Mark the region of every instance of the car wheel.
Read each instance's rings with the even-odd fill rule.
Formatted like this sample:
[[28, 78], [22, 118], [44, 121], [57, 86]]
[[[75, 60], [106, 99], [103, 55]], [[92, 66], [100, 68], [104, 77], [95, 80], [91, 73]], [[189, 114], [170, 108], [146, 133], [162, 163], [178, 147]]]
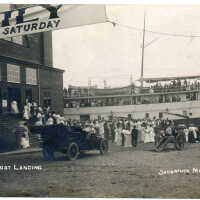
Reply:
[[184, 148], [184, 140], [179, 138], [179, 140], [177, 140], [175, 144], [175, 148], [178, 150], [183, 150]]
[[159, 145], [161, 146], [156, 146], [155, 149], [156, 152], [161, 152], [165, 150], [166, 149], [162, 146], [164, 145]]
[[101, 140], [100, 142], [99, 151], [100, 149], [100, 154], [103, 155], [108, 152], [108, 141], [104, 140]]
[[70, 160], [76, 160], [78, 157], [80, 152], [79, 151], [79, 147], [77, 143], [75, 142], [71, 142], [73, 143], [70, 143], [67, 149], [66, 155], [67, 153], [67, 158]]

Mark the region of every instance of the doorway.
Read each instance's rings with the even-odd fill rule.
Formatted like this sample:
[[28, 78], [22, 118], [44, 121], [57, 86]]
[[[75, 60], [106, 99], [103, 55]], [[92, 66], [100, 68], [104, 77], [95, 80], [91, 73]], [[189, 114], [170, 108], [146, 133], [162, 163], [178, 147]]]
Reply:
[[26, 88], [25, 97], [26, 95], [26, 100], [28, 100], [28, 102], [32, 102], [33, 98], [32, 100], [32, 89], [30, 88]]
[[2, 108], [2, 100], [1, 87], [0, 90], [0, 113], [4, 112], [3, 111]]
[[20, 88], [14, 88], [8, 87], [8, 110], [10, 113], [11, 109], [11, 103], [12, 101], [16, 101], [18, 106], [19, 111], [23, 110], [22, 109], [21, 100], [21, 93]]

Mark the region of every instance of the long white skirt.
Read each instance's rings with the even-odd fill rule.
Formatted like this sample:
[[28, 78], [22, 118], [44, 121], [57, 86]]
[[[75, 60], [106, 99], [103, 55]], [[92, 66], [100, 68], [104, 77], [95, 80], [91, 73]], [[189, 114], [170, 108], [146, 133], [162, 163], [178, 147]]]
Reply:
[[117, 135], [119, 135], [118, 131], [115, 131], [115, 136], [114, 141], [117, 145], [118, 138], [119, 136]]
[[151, 141], [150, 134], [151, 133], [146, 133], [144, 139], [144, 143], [149, 143]]
[[144, 142], [145, 140], [145, 135], [146, 135], [144, 130], [141, 129], [140, 132], [140, 142]]
[[155, 134], [153, 130], [151, 133], [150, 131], [149, 138], [149, 142], [154, 142], [155, 140]]
[[125, 134], [125, 138], [124, 145], [126, 147], [132, 147], [132, 135], [130, 134]]
[[190, 132], [186, 131], [185, 130], [185, 134], [186, 142], [188, 142], [188, 133]]
[[122, 146], [122, 135], [120, 131], [118, 134], [118, 135], [116, 144], [120, 146], [121, 144]]

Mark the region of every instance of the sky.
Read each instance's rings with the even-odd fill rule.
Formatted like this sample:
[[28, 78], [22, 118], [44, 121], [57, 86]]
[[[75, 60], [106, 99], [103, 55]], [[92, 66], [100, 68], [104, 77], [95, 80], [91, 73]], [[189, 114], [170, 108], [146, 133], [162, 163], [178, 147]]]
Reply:
[[[109, 22], [53, 31], [53, 56], [54, 66], [65, 70], [64, 77], [63, 75], [65, 88], [70, 84], [80, 86], [88, 86], [88, 80], [91, 80], [92, 85], [98, 85], [99, 89], [103, 87], [103, 81], [106, 80], [107, 86], [114, 87], [119, 87], [129, 85], [131, 73], [133, 80], [140, 79], [141, 69], [143, 28], [144, 10], [146, 14], [146, 24], [145, 29], [152, 31], [159, 32], [162, 34], [157, 34], [147, 31], [145, 32], [144, 65], [144, 77], [158, 77], [175, 76], [200, 75], [200, 7], [200, 6], [185, 6], [181, 5], [177, 6], [159, 6], [151, 5], [147, 6], [137, 5], [106, 5], [106, 13], [109, 20], [117, 22], [115, 27]], [[179, 34], [179, 36], [171, 36], [171, 34]], [[196, 34], [198, 37], [191, 37]], [[161, 33], [171, 33], [167, 35]], [[186, 37], [180, 36], [185, 35]]]

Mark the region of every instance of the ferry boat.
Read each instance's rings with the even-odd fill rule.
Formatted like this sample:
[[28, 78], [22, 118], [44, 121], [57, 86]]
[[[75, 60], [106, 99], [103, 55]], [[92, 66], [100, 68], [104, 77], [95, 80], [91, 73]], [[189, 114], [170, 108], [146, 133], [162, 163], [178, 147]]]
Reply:
[[200, 75], [192, 76], [150, 78], [143, 78], [144, 65], [145, 23], [145, 11], [144, 13], [143, 37], [142, 46], [141, 71], [140, 86], [136, 87], [133, 83], [125, 87], [117, 88], [109, 88], [99, 89], [95, 87], [85, 86], [87, 87], [70, 86], [64, 96], [64, 106], [65, 104], [64, 113], [66, 118], [76, 119], [80, 120], [107, 119], [114, 116], [119, 117], [125, 117], [137, 119], [151, 118], [157, 118], [164, 119], [162, 118], [174, 119], [187, 118], [198, 119], [200, 116]]
[[117, 88], [109, 88], [99, 89], [95, 87], [86, 87], [70, 86], [64, 95], [64, 106], [65, 104], [64, 113], [66, 118], [81, 120], [108, 119], [113, 116], [120, 117], [130, 117], [134, 119], [153, 118], [167, 119], [193, 118], [200, 118], [200, 75], [195, 76], [170, 77], [156, 78], [141, 78], [137, 81], [143, 82], [143, 87], [139, 87], [134, 84], [131, 84], [125, 87]]

